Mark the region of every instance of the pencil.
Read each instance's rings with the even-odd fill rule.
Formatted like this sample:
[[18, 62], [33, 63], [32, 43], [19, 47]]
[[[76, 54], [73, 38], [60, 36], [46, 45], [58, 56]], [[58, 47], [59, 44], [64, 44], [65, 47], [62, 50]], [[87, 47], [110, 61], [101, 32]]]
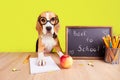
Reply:
[[28, 62], [31, 55], [28, 55], [23, 62], [23, 64], [29, 63]]
[[114, 47], [112, 45], [111, 36], [109, 42], [110, 48]]
[[109, 46], [104, 36], [103, 38], [102, 38], [104, 42], [106, 47], [109, 48]]
[[117, 46], [117, 48], [120, 48], [120, 39], [119, 42]]
[[114, 35], [112, 39], [113, 48], [116, 48], [116, 44], [115, 37]]
[[116, 40], [116, 47], [117, 49], [119, 42], [119, 40], [118, 36], [115, 36]]

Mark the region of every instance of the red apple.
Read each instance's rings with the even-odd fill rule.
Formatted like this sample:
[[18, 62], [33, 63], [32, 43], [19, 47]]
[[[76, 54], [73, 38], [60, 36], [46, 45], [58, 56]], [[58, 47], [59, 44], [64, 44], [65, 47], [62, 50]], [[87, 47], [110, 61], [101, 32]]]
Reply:
[[70, 68], [72, 66], [73, 62], [73, 60], [71, 56], [67, 55], [63, 55], [60, 59], [60, 64], [62, 68]]

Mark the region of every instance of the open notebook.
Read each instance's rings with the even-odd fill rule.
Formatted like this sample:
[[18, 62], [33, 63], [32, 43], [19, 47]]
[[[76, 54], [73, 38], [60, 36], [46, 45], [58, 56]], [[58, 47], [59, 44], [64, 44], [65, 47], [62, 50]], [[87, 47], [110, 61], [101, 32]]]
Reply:
[[45, 56], [46, 64], [45, 66], [38, 66], [36, 62], [37, 58], [30, 58], [30, 73], [33, 74], [41, 73], [45, 72], [49, 72], [53, 71], [60, 70], [60, 69], [54, 61], [50, 56], [46, 57]]

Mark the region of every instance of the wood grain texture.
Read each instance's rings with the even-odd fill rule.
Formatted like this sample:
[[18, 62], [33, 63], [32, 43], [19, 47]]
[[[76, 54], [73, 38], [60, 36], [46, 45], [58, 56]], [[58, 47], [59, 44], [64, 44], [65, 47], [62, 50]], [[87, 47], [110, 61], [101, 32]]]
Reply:
[[[37, 54], [33, 52], [29, 52], [11, 53], [8, 52], [4, 53], [1, 52], [0, 55], [0, 80], [119, 80], [120, 78], [120, 64], [114, 65], [103, 62], [105, 61], [99, 60], [74, 60], [73, 66], [69, 69], [62, 69], [59, 64], [59, 58], [56, 53], [52, 54], [44, 54], [47, 56], [51, 56], [61, 69], [60, 71], [56, 71], [43, 73], [39, 74], [32, 75], [30, 74], [29, 63], [25, 64], [23, 64], [24, 59], [29, 55], [31, 55], [31, 57], [37, 57]], [[14, 72], [13, 73], [12, 69], [15, 68], [19, 70]], [[94, 66], [87, 65], [90, 61]]]

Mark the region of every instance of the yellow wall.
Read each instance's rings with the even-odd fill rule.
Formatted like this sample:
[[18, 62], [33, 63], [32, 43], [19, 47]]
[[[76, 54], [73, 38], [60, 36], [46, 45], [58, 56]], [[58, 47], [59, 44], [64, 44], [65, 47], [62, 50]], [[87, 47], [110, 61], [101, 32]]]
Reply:
[[65, 51], [65, 26], [71, 25], [70, 26], [74, 25], [81, 26], [112, 26], [113, 28], [113, 34], [120, 34], [120, 0], [0, 0], [0, 52], [18, 52], [16, 51], [23, 52], [31, 52], [35, 51], [35, 44], [37, 37], [37, 33], [35, 27], [37, 18], [40, 13], [47, 10], [55, 12], [59, 16], [60, 20], [61, 28], [59, 33], [59, 37], [60, 41], [63, 51]]

